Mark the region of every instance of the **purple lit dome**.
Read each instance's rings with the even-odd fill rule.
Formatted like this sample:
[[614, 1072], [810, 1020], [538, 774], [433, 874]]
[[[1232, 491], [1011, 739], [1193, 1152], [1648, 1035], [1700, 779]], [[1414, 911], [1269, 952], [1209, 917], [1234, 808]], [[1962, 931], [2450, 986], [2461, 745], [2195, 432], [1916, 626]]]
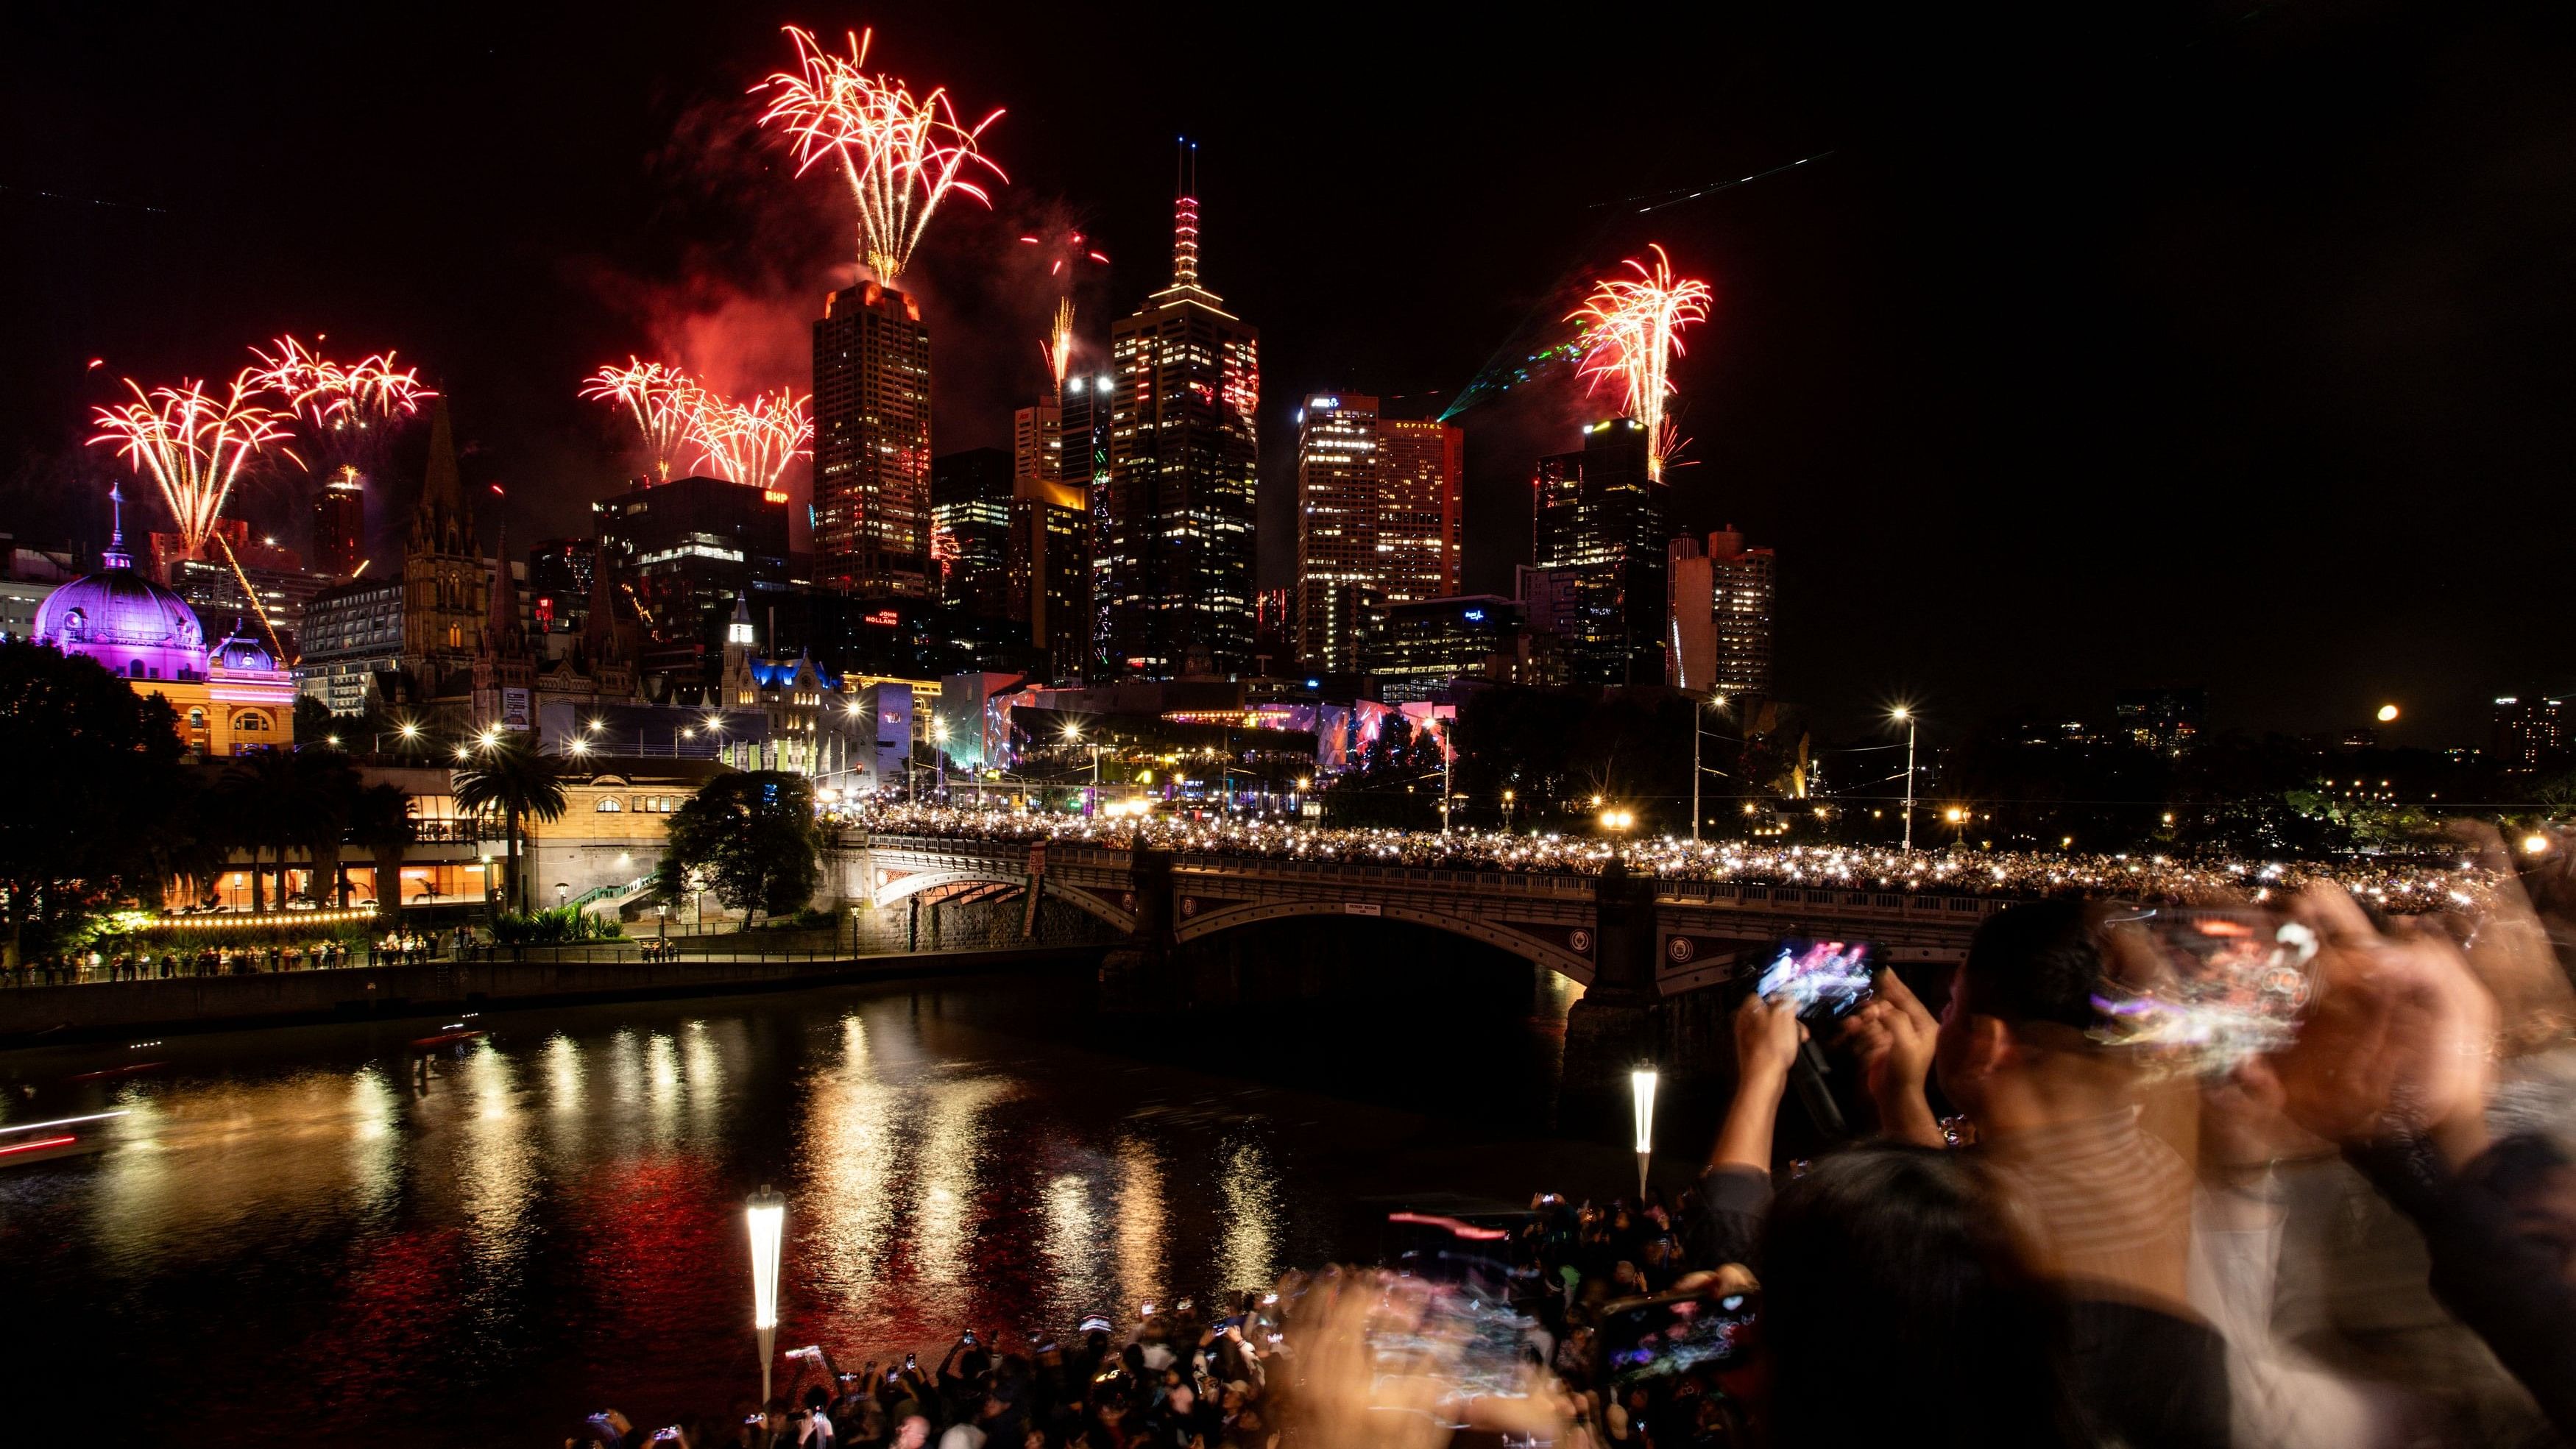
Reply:
[[192, 608], [178, 594], [136, 573], [122, 548], [121, 527], [102, 558], [100, 570], [61, 586], [46, 598], [35, 613], [32, 633], [36, 642], [51, 643], [65, 653], [90, 657], [112, 672], [132, 680], [200, 681], [205, 678], [206, 652], [203, 628]]

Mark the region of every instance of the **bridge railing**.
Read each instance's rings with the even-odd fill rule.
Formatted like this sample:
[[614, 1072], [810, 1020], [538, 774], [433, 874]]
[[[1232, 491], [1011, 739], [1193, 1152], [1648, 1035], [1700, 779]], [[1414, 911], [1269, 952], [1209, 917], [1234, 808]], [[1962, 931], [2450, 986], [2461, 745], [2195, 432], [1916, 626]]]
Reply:
[[[1807, 912], [1823, 906], [1840, 915], [1856, 914], [1898, 920], [1974, 923], [2014, 902], [2015, 896], [1663, 878], [1655, 881], [1657, 899], [1676, 905], [1696, 904], [1767, 911]], [[1475, 868], [1430, 867], [1334, 858], [1182, 852], [1172, 858], [1175, 870], [1280, 879], [1475, 889], [1590, 899], [1599, 877], [1567, 872], [1523, 872]], [[1004, 857], [1023, 858], [1031, 840], [980, 841], [967, 838], [853, 834], [848, 841], [991, 861]], [[1047, 845], [1050, 865], [1124, 866], [1130, 853], [1119, 847], [1056, 841]]]

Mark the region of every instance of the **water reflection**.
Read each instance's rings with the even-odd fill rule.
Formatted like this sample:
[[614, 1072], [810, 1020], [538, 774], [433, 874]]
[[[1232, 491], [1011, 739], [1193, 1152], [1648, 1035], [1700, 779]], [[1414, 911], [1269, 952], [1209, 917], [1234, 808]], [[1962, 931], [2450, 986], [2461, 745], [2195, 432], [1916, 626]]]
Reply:
[[[107, 1088], [58, 1085], [100, 1064], [63, 1051], [12, 1117], [125, 1107], [98, 1157], [0, 1173], [0, 1272], [45, 1314], [0, 1315], [0, 1353], [26, 1383], [78, 1381], [103, 1343], [155, 1365], [155, 1390], [121, 1428], [218, 1448], [303, 1434], [388, 1445], [523, 1441], [528, 1426], [610, 1402], [652, 1423], [729, 1401], [743, 1369], [741, 1195], [775, 1181], [791, 1201], [784, 1299], [795, 1341], [821, 1341], [852, 1362], [918, 1349], [932, 1362], [963, 1326], [1067, 1334], [1086, 1310], [1127, 1318], [1140, 1301], [1269, 1283], [1283, 1266], [1329, 1257], [1337, 1193], [1401, 1160], [1414, 1117], [1305, 1098], [1288, 1114], [1252, 1085], [1143, 1064], [1089, 1043], [1074, 1012], [1015, 979], [948, 995], [858, 991], [497, 1016], [487, 1038], [424, 1062], [405, 1048], [409, 1032], [360, 1026], [196, 1039], [166, 1076]], [[95, 1432], [65, 1407], [61, 1438]]]

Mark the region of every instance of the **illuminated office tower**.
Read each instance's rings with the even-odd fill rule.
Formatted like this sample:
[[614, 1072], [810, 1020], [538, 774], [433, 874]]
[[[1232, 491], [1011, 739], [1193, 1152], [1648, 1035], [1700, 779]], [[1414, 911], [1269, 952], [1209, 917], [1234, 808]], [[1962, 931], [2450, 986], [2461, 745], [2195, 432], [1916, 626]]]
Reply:
[[1668, 612], [1668, 485], [1648, 475], [1645, 430], [1633, 419], [1615, 418], [1586, 426], [1582, 451], [1540, 458], [1533, 481], [1533, 566], [1540, 571], [1571, 571], [1574, 595], [1566, 645], [1571, 683], [1652, 684], [1665, 679], [1664, 641]]
[[1672, 540], [1669, 546], [1666, 682], [1681, 688], [1737, 696], [1771, 694], [1778, 561], [1771, 548], [1745, 548], [1743, 536], [1731, 528], [1700, 539], [1685, 537]]
[[869, 279], [829, 296], [825, 316], [813, 324], [814, 434], [813, 537], [818, 584], [845, 593], [888, 598], [932, 598], [937, 593], [930, 538], [932, 522], [931, 382], [929, 338], [916, 304], [906, 295]]
[[1059, 402], [1059, 454], [1065, 482], [1081, 491], [1086, 517], [1083, 543], [1087, 580], [1083, 595], [1083, 637], [1072, 645], [1080, 656], [1074, 671], [1086, 679], [1104, 677], [1100, 665], [1103, 642], [1108, 638], [1107, 617], [1109, 551], [1103, 546], [1111, 534], [1109, 446], [1115, 381], [1105, 372], [1087, 375], [1077, 371], [1066, 378]]
[[1095, 660], [1102, 677], [1164, 678], [1202, 672], [1237, 673], [1248, 667], [1251, 655], [1259, 374], [1257, 329], [1222, 309], [1221, 298], [1199, 285], [1198, 209], [1190, 151], [1185, 149], [1175, 220], [1174, 280], [1111, 329], [1112, 418], [1110, 431], [1104, 614]]
[[997, 619], [1007, 617], [1007, 544], [1013, 495], [1012, 456], [997, 448], [980, 448], [939, 456], [933, 466], [933, 510], [936, 523], [955, 543], [954, 556], [947, 561], [939, 596], [949, 609], [972, 616]]
[[1461, 583], [1463, 528], [1463, 428], [1433, 420], [1380, 418], [1378, 456], [1381, 481], [1378, 526], [1383, 588], [1390, 605], [1459, 595]]

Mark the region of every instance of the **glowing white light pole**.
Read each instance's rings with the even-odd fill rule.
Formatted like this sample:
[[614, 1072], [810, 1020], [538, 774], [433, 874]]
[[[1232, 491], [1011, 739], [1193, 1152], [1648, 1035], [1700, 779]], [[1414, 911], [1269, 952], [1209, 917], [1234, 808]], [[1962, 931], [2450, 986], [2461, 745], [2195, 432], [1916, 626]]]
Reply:
[[785, 1203], [784, 1197], [765, 1186], [746, 1200], [746, 1218], [750, 1242], [756, 1330], [761, 1364], [763, 1410], [772, 1394], [772, 1364], [777, 1324], [777, 1302], [781, 1244]]
[[1649, 1161], [1651, 1156], [1653, 1114], [1659, 1074], [1651, 1067], [1642, 1067], [1632, 1071], [1631, 1076], [1635, 1121], [1635, 1146], [1639, 1175], [1639, 1196], [1642, 1203], [1646, 1191]]
[[1906, 723], [1908, 728], [1906, 786], [1904, 809], [1903, 849], [1910, 852], [1912, 816], [1914, 810], [1916, 721], [1908, 707], [1900, 706], [1892, 711], [1892, 718]]

